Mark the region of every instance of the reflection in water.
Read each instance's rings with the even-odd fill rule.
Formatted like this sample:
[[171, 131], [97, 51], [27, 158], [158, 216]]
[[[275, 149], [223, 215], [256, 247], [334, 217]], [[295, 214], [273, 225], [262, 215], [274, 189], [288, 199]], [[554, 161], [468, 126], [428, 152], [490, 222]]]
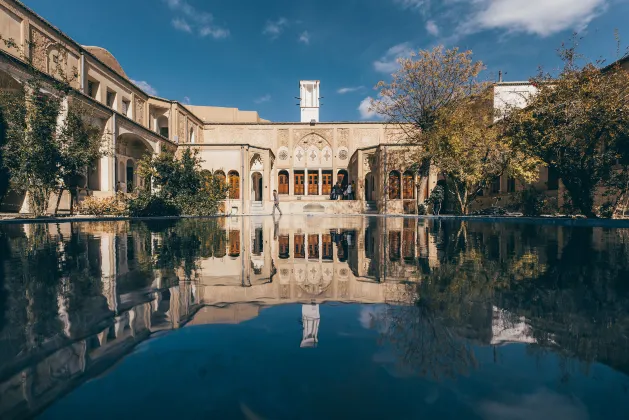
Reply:
[[[373, 304], [359, 319], [362, 325], [377, 334], [383, 353], [377, 357], [394, 376], [416, 376], [436, 380], [476, 374], [480, 368], [479, 349], [491, 349], [491, 363], [502, 364], [510, 344], [526, 345], [528, 357], [544, 359], [549, 352], [558, 360], [560, 383], [568, 383], [580, 372], [588, 373], [594, 364], [603, 364], [625, 375], [629, 372], [629, 234], [627, 230], [421, 220], [398, 218], [284, 218], [274, 222], [271, 218], [240, 218], [154, 222], [124, 222], [0, 225], [0, 418], [12, 418], [36, 413], [87, 380], [106, 371], [141, 342], [160, 331], [174, 330], [187, 325], [238, 323], [257, 319], [266, 307], [292, 303], [301, 305], [302, 347], [317, 347], [320, 318], [332, 309], [325, 302]], [[326, 318], [327, 330], [334, 330], [343, 320]], [[507, 407], [490, 401], [476, 412]], [[339, 339], [326, 336], [324, 348]]]

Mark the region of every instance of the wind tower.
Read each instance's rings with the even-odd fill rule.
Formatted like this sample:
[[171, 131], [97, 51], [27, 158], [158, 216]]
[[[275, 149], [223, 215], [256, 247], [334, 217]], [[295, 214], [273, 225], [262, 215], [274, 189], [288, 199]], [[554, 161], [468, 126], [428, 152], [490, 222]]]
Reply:
[[306, 122], [315, 123], [319, 122], [320, 94], [320, 80], [312, 81], [302, 80], [300, 83], [300, 100], [301, 122]]

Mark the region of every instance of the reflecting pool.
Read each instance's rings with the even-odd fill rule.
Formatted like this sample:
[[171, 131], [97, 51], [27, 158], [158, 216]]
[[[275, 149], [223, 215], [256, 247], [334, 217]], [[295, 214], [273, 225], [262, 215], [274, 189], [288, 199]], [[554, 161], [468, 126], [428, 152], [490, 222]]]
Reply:
[[465, 418], [494, 419], [629, 419], [629, 229], [586, 228], [536, 224], [377, 217], [293, 217], [282, 216], [153, 221], [0, 225], [0, 418], [133, 419], [147, 418], [284, 419], [358, 418], [365, 419]]

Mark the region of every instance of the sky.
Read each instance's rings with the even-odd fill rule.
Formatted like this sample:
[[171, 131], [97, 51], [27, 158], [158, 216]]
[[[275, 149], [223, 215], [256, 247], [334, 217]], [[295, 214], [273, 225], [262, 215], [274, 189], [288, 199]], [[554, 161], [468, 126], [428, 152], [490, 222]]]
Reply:
[[606, 59], [608, 63], [619, 57], [615, 29], [620, 35], [621, 55], [629, 44], [629, 0], [118, 0], [98, 1], [72, 0], [23, 0], [25, 4], [82, 45], [95, 45], [107, 49], [117, 58], [128, 77], [148, 93], [194, 105], [224, 106], [258, 111], [261, 117], [276, 122], [299, 122], [299, 80], [321, 80], [321, 100], [320, 121], [344, 121], [379, 120], [368, 108], [369, 97], [377, 97], [376, 83], [381, 80], [387, 81], [396, 69], [396, 58], [439, 45], [473, 51], [475, 60], [480, 60], [487, 66], [482, 78], [496, 81], [498, 71], [503, 71], [503, 81], [523, 81], [536, 74], [539, 67], [551, 71], [559, 66], [556, 50], [576, 32], [581, 36], [580, 50], [589, 60]]

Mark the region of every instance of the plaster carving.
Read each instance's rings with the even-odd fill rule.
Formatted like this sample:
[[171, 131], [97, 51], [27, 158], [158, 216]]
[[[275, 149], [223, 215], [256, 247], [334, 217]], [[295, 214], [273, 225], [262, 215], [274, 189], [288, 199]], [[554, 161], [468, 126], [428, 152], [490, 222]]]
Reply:
[[186, 141], [185, 132], [185, 117], [183, 113], [179, 112], [178, 115], [178, 129], [177, 131], [179, 139], [179, 142], [184, 142]]
[[244, 135], [243, 129], [229, 127], [227, 128], [221, 129], [223, 136], [220, 137], [225, 140], [226, 143], [245, 143], [243, 139]]
[[257, 170], [262, 171], [263, 169], [263, 160], [262, 156], [258, 153], [255, 153], [251, 159], [250, 162], [250, 169], [253, 170]]
[[344, 128], [342, 129], [338, 129], [338, 137], [337, 147], [348, 147], [349, 131], [349, 129]]
[[288, 147], [289, 143], [288, 141], [289, 133], [287, 129], [279, 129], [278, 132], [278, 142], [280, 147]]
[[258, 146], [263, 147], [272, 147], [272, 141], [271, 139], [272, 135], [272, 129], [248, 129], [249, 139], [249, 144]]
[[354, 138], [360, 142], [364, 146], [368, 146], [377, 145], [379, 142], [379, 130], [370, 128], [358, 128], [360, 129], [355, 129], [354, 134]]
[[348, 152], [347, 148], [343, 147], [339, 150], [338, 154], [338, 158], [341, 160], [347, 160], [348, 156]]
[[[320, 138], [331, 146], [330, 140], [333, 136], [333, 129], [312, 128], [314, 129], [299, 129], [293, 131], [293, 144], [297, 144], [304, 141], [305, 138], [313, 139], [312, 137], [313, 135]], [[323, 145], [318, 148], [322, 149]]]
[[306, 154], [303, 148], [299, 146], [296, 146], [293, 153], [294, 162], [294, 166], [297, 167], [304, 167], [306, 162]]
[[135, 121], [142, 125], [144, 125], [144, 109], [145, 101], [141, 98], [137, 96], [135, 98], [135, 114], [134, 112]]
[[282, 146], [278, 151], [278, 154], [279, 160], [284, 161], [286, 161], [287, 160], [289, 156], [288, 149], [286, 146]]
[[310, 133], [303, 137], [302, 137], [300, 141], [296, 144], [304, 148], [315, 147], [320, 150], [327, 146], [329, 147], [331, 146], [330, 142], [320, 135], [316, 133]]
[[322, 166], [332, 166], [332, 161], [333, 155], [332, 150], [329, 146], [325, 146], [322, 151], [321, 153], [321, 157], [320, 161]]

